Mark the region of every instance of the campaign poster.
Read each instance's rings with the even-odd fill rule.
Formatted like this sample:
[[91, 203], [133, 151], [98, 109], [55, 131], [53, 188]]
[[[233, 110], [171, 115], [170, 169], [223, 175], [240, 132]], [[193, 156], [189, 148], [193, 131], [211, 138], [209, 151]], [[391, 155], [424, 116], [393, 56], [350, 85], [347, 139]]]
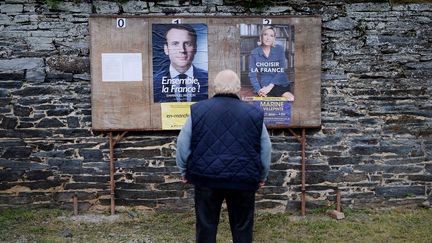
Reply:
[[241, 95], [244, 100], [248, 101], [257, 106], [263, 108], [265, 117], [264, 120], [267, 125], [290, 125], [291, 109], [291, 103], [295, 101], [294, 87], [295, 83], [294, 74], [294, 47], [295, 41], [294, 30], [294, 26], [290, 25], [241, 24], [240, 27], [240, 59], [241, 67]]
[[183, 126], [186, 121], [187, 118], [190, 114], [190, 106], [195, 103], [191, 102], [170, 102], [168, 103], [161, 103], [161, 114], [162, 126], [162, 130], [180, 130]]
[[153, 71], [153, 95], [155, 103], [174, 102], [196, 102], [201, 100], [208, 99], [208, 28], [206, 24], [198, 23], [196, 24], [152, 24]]
[[264, 123], [267, 125], [272, 125], [276, 126], [281, 125], [286, 125], [290, 124], [291, 120], [290, 114], [291, 110], [291, 103], [287, 101], [287, 99], [283, 97], [253, 97], [251, 103], [256, 106], [261, 107], [264, 112]]

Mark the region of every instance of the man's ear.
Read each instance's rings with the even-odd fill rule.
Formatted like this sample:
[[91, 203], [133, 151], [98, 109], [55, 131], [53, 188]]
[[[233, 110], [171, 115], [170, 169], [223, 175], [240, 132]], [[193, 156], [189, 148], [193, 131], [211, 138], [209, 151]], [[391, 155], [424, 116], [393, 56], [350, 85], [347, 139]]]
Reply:
[[167, 44], [164, 44], [164, 53], [167, 55], [169, 55], [168, 48]]

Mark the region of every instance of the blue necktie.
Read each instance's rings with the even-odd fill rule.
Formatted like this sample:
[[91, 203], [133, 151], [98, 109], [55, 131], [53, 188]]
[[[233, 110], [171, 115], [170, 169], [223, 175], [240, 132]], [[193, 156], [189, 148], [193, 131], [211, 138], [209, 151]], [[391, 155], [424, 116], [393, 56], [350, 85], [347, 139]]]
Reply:
[[[178, 77], [182, 81], [179, 86], [182, 87], [180, 88], [186, 87], [186, 83], [185, 82], [188, 76], [186, 74], [182, 73], [183, 74], [179, 74]], [[181, 92], [180, 97], [180, 101], [187, 101], [186, 92]]]

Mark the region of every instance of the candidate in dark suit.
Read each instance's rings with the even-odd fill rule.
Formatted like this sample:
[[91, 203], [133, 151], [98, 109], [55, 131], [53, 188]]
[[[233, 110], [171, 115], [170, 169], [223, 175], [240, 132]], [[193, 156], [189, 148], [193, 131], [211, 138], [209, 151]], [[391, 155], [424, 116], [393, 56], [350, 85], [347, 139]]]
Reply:
[[154, 73], [153, 80], [153, 86], [154, 102], [190, 102], [202, 100], [208, 98], [208, 72], [202, 69], [197, 68], [192, 64], [197, 48], [197, 35], [195, 30], [189, 25], [174, 25], [169, 25], [165, 34], [164, 53], [169, 57], [170, 63], [164, 66]]

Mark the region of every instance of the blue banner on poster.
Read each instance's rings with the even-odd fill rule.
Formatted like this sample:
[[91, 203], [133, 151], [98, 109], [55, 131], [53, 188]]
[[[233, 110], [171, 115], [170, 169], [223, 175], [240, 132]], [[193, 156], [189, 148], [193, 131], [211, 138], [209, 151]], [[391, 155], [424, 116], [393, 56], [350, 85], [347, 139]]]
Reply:
[[287, 101], [284, 97], [253, 97], [252, 102], [255, 106], [262, 108], [264, 111], [264, 123], [267, 125], [290, 125], [291, 109], [291, 102]]

